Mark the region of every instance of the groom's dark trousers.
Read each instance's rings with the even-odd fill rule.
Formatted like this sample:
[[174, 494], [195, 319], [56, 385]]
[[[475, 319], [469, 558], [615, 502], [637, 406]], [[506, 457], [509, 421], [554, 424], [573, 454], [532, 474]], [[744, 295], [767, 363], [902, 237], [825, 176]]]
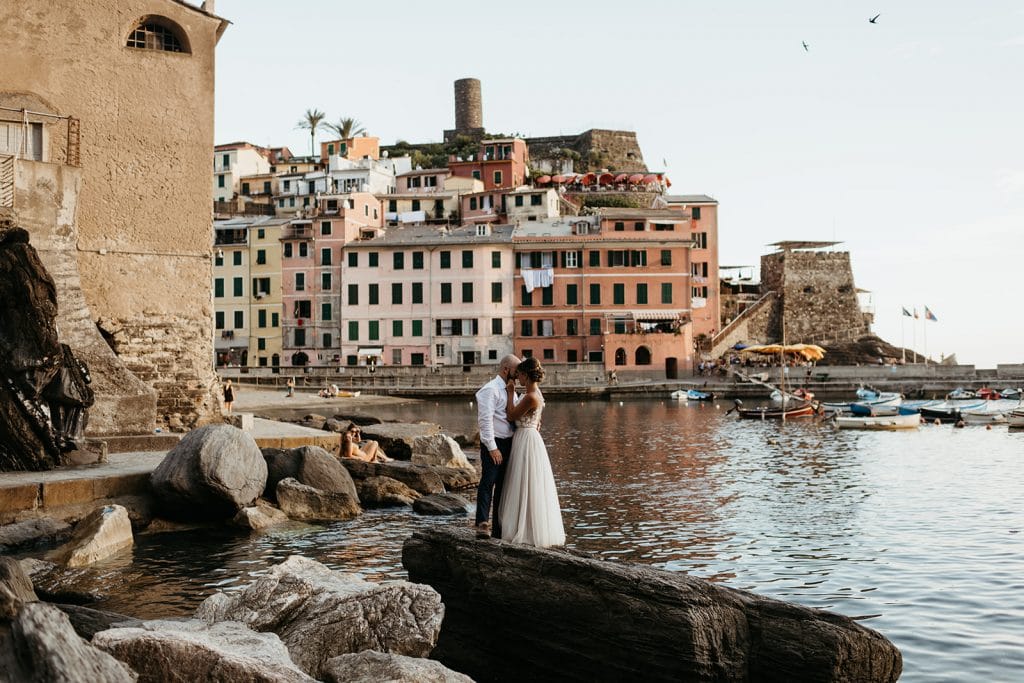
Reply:
[[502, 456], [502, 465], [496, 465], [485, 445], [481, 444], [481, 461], [482, 471], [477, 493], [477, 501], [476, 524], [486, 522], [490, 516], [493, 504], [492, 537], [501, 539], [501, 530], [499, 512], [504, 479], [512, 447], [512, 437], [494, 439], [497, 447]]

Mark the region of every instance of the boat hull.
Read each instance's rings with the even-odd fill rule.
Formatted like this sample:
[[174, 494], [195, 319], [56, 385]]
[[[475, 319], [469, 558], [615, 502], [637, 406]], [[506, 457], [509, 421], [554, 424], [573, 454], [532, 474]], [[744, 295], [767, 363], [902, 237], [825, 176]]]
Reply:
[[851, 417], [840, 416], [836, 418], [836, 426], [841, 429], [886, 430], [918, 429], [922, 418], [917, 413], [912, 414], [900, 414], [883, 416]]
[[737, 411], [741, 419], [748, 419], [765, 420], [772, 419], [784, 420], [814, 417], [816, 412], [814, 405], [807, 404], [802, 406], [787, 408], [762, 408], [740, 409]]

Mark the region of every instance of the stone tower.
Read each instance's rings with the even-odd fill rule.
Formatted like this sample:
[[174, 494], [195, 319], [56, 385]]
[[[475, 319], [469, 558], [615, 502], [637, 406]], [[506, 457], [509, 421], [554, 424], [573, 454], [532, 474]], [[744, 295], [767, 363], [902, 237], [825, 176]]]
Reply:
[[481, 83], [479, 79], [471, 78], [465, 78], [454, 81], [455, 109], [455, 129], [444, 131], [444, 141], [449, 141], [460, 135], [480, 139], [484, 133], [482, 109]]

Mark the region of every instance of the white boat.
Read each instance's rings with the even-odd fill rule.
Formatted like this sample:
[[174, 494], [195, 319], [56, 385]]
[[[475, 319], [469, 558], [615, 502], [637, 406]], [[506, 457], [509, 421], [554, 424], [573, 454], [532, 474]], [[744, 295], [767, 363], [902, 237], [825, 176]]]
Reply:
[[1010, 411], [1007, 415], [1007, 422], [1010, 427], [1024, 428], [1024, 408], [1018, 408]]
[[860, 416], [839, 416], [835, 417], [836, 426], [841, 429], [888, 430], [917, 429], [920, 425], [922, 417], [916, 412], [899, 409], [896, 414], [888, 415]]
[[961, 411], [961, 417], [966, 424], [972, 425], [1003, 424], [1007, 423], [1010, 409], [1006, 408], [1001, 408], [997, 405], [987, 405], [980, 408], [970, 409]]

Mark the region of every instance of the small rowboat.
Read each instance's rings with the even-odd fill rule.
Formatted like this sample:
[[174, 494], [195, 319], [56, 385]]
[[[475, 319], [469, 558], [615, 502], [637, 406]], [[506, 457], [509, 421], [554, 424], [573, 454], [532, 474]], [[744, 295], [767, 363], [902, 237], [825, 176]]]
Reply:
[[963, 411], [968, 410], [980, 409], [984, 405], [983, 402], [976, 402], [965, 405], [961, 399], [933, 405], [925, 406], [920, 407], [920, 415], [930, 422], [937, 419], [943, 422], [958, 422], [961, 418]]
[[671, 393], [671, 398], [678, 400], [705, 401], [712, 400], [716, 397], [713, 392], [703, 392], [691, 389], [687, 390], [677, 390]]
[[1019, 408], [1010, 411], [1007, 416], [1007, 421], [1010, 428], [1024, 428], [1024, 408]]
[[917, 412], [909, 409], [897, 408], [894, 414], [863, 416], [839, 416], [835, 418], [837, 427], [841, 429], [889, 430], [916, 429], [920, 426], [921, 418]]
[[800, 418], [807, 418], [814, 417], [817, 411], [815, 405], [810, 402], [806, 402], [801, 405], [795, 406], [748, 408], [750, 409], [737, 408], [737, 412], [742, 419], [758, 419], [762, 420], [773, 419], [779, 419], [786, 420]]
[[974, 409], [961, 411], [961, 417], [966, 424], [974, 425], [997, 424], [1003, 424], [1007, 422], [1007, 413], [1003, 411], [984, 408]]

